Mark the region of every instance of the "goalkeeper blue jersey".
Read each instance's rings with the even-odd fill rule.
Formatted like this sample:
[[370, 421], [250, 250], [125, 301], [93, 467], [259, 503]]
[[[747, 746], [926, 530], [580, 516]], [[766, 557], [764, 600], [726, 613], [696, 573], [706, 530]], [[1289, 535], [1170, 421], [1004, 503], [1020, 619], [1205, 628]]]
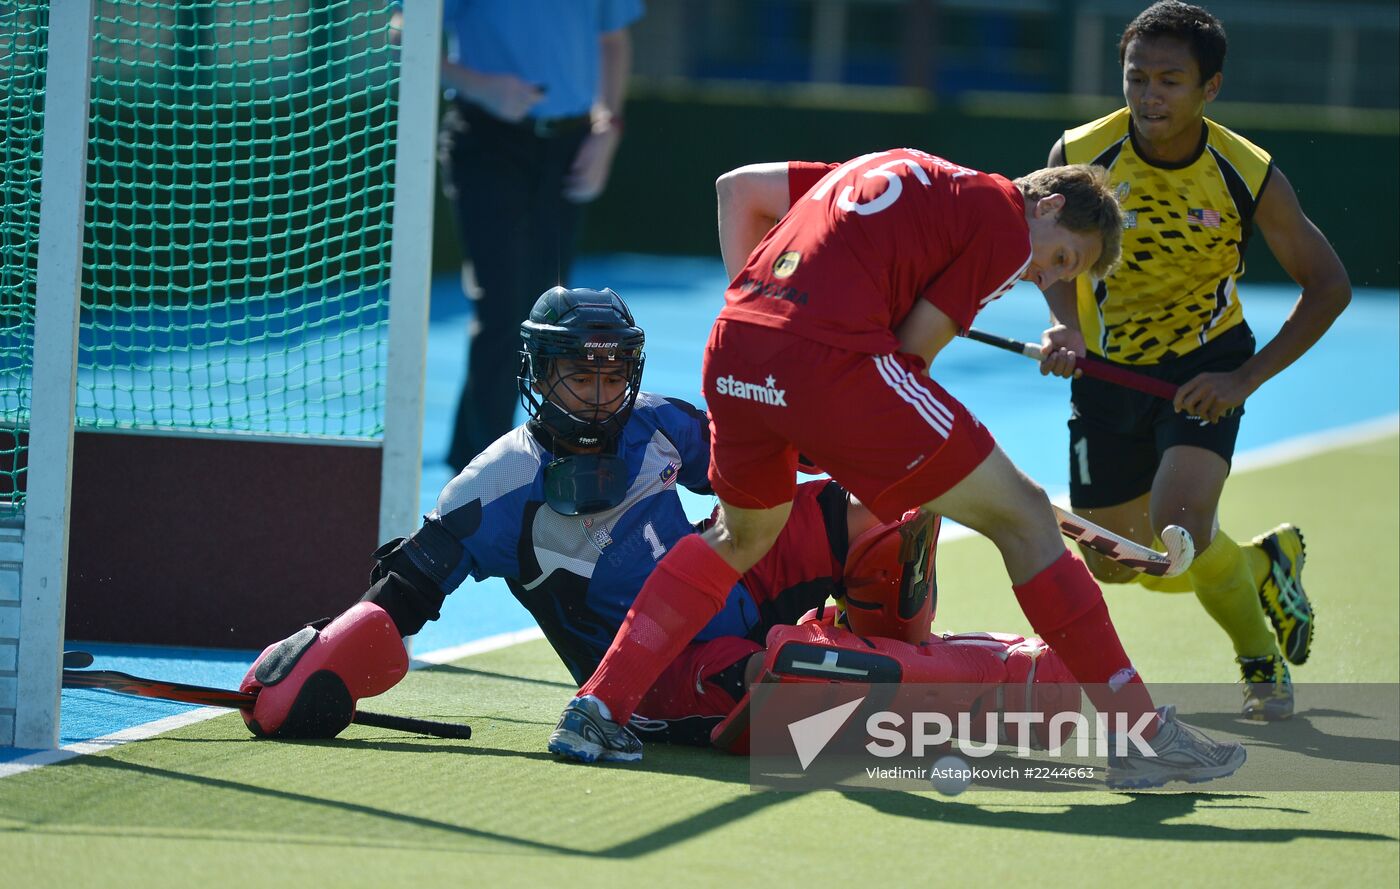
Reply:
[[[627, 465], [629, 486], [625, 499], [615, 508], [589, 515], [563, 516], [545, 504], [543, 468], [558, 455], [550, 452], [547, 436], [537, 436], [530, 425], [517, 427], [475, 458], [442, 492], [431, 518], [441, 519], [447, 528], [465, 524], [471, 533], [458, 537], [466, 556], [441, 587], [446, 594], [468, 578], [501, 577], [529, 611], [579, 684], [590, 676], [611, 643], [628, 610], [657, 563], [679, 539], [696, 531], [683, 509], [676, 485], [708, 494], [709, 441], [707, 416], [686, 402], [641, 392], [621, 438], [619, 453]], [[724, 608], [695, 638], [699, 641], [721, 636], [748, 636], [761, 622], [753, 597], [740, 583], [732, 589]], [[453, 512], [480, 516], [470, 523], [453, 522]]]

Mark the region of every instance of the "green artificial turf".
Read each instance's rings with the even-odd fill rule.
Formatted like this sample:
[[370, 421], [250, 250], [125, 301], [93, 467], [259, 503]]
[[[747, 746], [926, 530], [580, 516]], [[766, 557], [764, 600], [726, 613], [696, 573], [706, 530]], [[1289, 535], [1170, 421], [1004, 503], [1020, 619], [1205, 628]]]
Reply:
[[[1141, 794], [1094, 792], [1044, 794], [974, 789], [955, 799], [928, 793], [823, 791], [799, 795], [749, 791], [746, 761], [706, 750], [649, 746], [643, 763], [632, 767], [581, 767], [551, 761], [544, 741], [572, 690], [564, 669], [542, 641], [416, 672], [373, 705], [382, 711], [471, 722], [477, 736], [470, 742], [436, 740], [353, 726], [334, 742], [254, 742], [235, 715], [0, 780], [0, 883], [7, 887], [494, 886], [954, 886], [971, 884], [1236, 886], [1395, 885], [1400, 881], [1400, 793], [1196, 792]], [[1294, 673], [1299, 682], [1397, 682], [1397, 545], [1400, 452], [1395, 437], [1235, 477], [1227, 490], [1222, 526], [1242, 539], [1289, 519], [1303, 528], [1308, 542], [1307, 586], [1318, 609], [1319, 627], [1310, 663]], [[1228, 682], [1236, 678], [1228, 643], [1189, 595], [1152, 594], [1134, 585], [1108, 589], [1114, 620], [1148, 681]], [[939, 551], [940, 630], [1026, 630], [992, 547], [975, 539], [946, 543]], [[1297, 723], [1323, 702], [1301, 701]]]

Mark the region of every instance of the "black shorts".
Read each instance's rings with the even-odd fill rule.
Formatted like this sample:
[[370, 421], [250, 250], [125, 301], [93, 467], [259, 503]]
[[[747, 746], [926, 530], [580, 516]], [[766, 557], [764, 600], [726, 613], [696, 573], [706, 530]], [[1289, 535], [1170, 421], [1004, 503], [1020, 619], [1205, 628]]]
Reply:
[[[1072, 381], [1069, 458], [1071, 503], [1076, 508], [1095, 508], [1119, 505], [1149, 492], [1163, 453], [1172, 446], [1189, 445], [1205, 448], [1231, 463], [1244, 405], [1213, 425], [1175, 412], [1168, 400], [1084, 376]], [[1179, 385], [1204, 372], [1226, 372], [1240, 367], [1255, 351], [1255, 339], [1247, 325], [1242, 323], [1183, 357], [1153, 365], [1122, 365], [1131, 370]]]

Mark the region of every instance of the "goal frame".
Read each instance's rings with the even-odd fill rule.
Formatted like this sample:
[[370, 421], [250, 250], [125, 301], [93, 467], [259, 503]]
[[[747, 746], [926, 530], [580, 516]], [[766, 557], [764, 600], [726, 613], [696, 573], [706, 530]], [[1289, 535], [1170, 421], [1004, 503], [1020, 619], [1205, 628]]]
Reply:
[[[75, 403], [84, 224], [94, 0], [52, 0], [50, 5], [34, 343], [33, 397], [30, 415], [27, 477], [17, 609], [0, 609], [0, 746], [50, 749], [59, 745], [59, 703], [70, 577], [75, 475]], [[442, 0], [404, 0], [402, 6], [389, 290], [384, 432], [377, 442], [351, 441], [346, 447], [378, 450], [378, 503], [370, 525], [381, 540], [409, 534], [417, 526], [421, 474], [425, 359], [430, 293]], [[205, 434], [190, 440], [266, 441], [276, 447], [299, 441], [294, 437]], [[3, 636], [14, 637], [14, 679], [5, 695]], [[136, 434], [123, 432], [111, 438], [132, 438]], [[352, 600], [359, 590], [349, 589], [344, 596]]]

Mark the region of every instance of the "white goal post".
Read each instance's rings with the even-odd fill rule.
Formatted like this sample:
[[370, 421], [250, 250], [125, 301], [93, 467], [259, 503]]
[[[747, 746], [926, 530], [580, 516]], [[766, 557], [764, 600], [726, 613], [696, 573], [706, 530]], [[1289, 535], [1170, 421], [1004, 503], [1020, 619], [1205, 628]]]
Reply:
[[[234, 0], [201, 6], [199, 14], [217, 18], [189, 25], [189, 8], [178, 4], [158, 9], [130, 0], [131, 13], [122, 12], [123, 0], [53, 0], [28, 6], [48, 9], [47, 60], [44, 73], [42, 202], [39, 209], [38, 262], [33, 289], [33, 353], [28, 410], [2, 418], [27, 432], [27, 454], [16, 459], [26, 483], [8, 526], [0, 519], [0, 747], [51, 748], [59, 745], [59, 706], [65, 631], [73, 634], [77, 585], [90, 590], [87, 601], [104, 600], [118, 611], [148, 611], [194, 628], [218, 614], [213, 631], [229, 633], [231, 647], [250, 648], [276, 640], [265, 626], [224, 627], [241, 606], [228, 598], [247, 590], [264, 596], [241, 608], [252, 612], [308, 593], [308, 608], [320, 608], [340, 595], [347, 605], [362, 591], [368, 569], [358, 564], [345, 572], [343, 553], [353, 552], [367, 564], [375, 542], [411, 533], [418, 523], [425, 356], [430, 288], [442, 0], [403, 0], [401, 17], [386, 29], [390, 0], [259, 0]], [[232, 71], [253, 52], [273, 66], [286, 63], [283, 47], [306, 37], [307, 30], [290, 34], [287, 45], [258, 33], [248, 46], [210, 48], [192, 40], [212, 40], [277, 6], [268, 21], [284, 21], [290, 9], [320, 30], [302, 46], [310, 61], [285, 76], [303, 95], [330, 96], [332, 103], [303, 99], [310, 111], [293, 123], [307, 130], [287, 137], [283, 123], [270, 130], [269, 143], [299, 146], [322, 167], [330, 167], [315, 140], [329, 129], [318, 115], [341, 98], [325, 85], [340, 53], [360, 50], [349, 30], [367, 19], [376, 22], [376, 39], [397, 29], [397, 49], [386, 53], [381, 39], [375, 55], [344, 76], [346, 81], [371, 83], [359, 105], [373, 105], [381, 92], [392, 106], [392, 153], [382, 176], [392, 184], [390, 204], [381, 205], [386, 235], [352, 261], [319, 263], [317, 270], [345, 268], [365, 279], [366, 252], [388, 267], [387, 287], [376, 286], [355, 305], [381, 299], [381, 324], [363, 325], [358, 316], [338, 325], [330, 335], [372, 340], [364, 350], [381, 358], [378, 369], [354, 371], [319, 388], [335, 397], [367, 375], [378, 378], [367, 387], [378, 394], [378, 434], [349, 433], [342, 438], [241, 429], [85, 428], [81, 392], [85, 356], [105, 331], [89, 322], [107, 307], [89, 302], [93, 247], [93, 162], [99, 119], [95, 82], [111, 91], [113, 66], [103, 76], [93, 69], [94, 22], [108, 26], [114, 45], [141, 44], [121, 29], [143, 16], [170, 15], [172, 67], [183, 77], [204, 58], [223, 62]], [[163, 552], [139, 531], [145, 509], [157, 529], [161, 512], [179, 515], [173, 524], [191, 526], [186, 504], [153, 493], [147, 504], [120, 495], [125, 475], [150, 471], [145, 464], [115, 465], [149, 441], [151, 464], [193, 467], [188, 475], [163, 482], [147, 479], [151, 491], [178, 490], [214, 457], [235, 466], [252, 463], [270, 467], [270, 485], [282, 479], [306, 480], [312, 493], [278, 497], [276, 491], [248, 494], [256, 480], [209, 469], [211, 490], [221, 485], [233, 496], [203, 505], [214, 524], [247, 531], [246, 537], [221, 548], [219, 539], [210, 540], [208, 554], [194, 553], [183, 540], [175, 552]], [[194, 571], [165, 590], [156, 589], [145, 574], [124, 578], [120, 564], [98, 572], [80, 570], [86, 547], [100, 542], [128, 552], [133, 565], [155, 558], [168, 559], [173, 568]], [[222, 568], [205, 568], [210, 590], [221, 584], [223, 611], [213, 612], [196, 587], [205, 555], [228, 558], [227, 564], [264, 571], [241, 583]], [[307, 367], [288, 358], [265, 380], [239, 378], [244, 389], [256, 384], [272, 392], [286, 378], [307, 376]], [[217, 219], [170, 224], [182, 236], [215, 238], [247, 222], [226, 225]], [[292, 210], [286, 228], [253, 235], [237, 248], [239, 262], [263, 240], [286, 242], [306, 233], [295, 229]], [[218, 167], [205, 188], [196, 175], [194, 189], [212, 193], [240, 175], [209, 153], [207, 162]], [[356, 148], [336, 161], [335, 194], [354, 187]], [[249, 357], [242, 327], [227, 346], [238, 369], [262, 367]], [[295, 578], [332, 574], [327, 590], [307, 591], [301, 578], [276, 589], [279, 570]], [[139, 213], [161, 202], [145, 198], [140, 184], [121, 193]], [[336, 524], [324, 515], [339, 517], [353, 513], [354, 540], [336, 540]], [[294, 168], [278, 186], [295, 199], [305, 190], [302, 173]], [[274, 518], [281, 528], [306, 528], [305, 539], [282, 540], [286, 532], [258, 530]], [[337, 461], [342, 453], [352, 467], [318, 480], [318, 467]], [[112, 523], [83, 536], [83, 517], [97, 512]], [[333, 278], [305, 285], [327, 292], [354, 288]], [[285, 98], [275, 95], [260, 106], [257, 95], [248, 100], [263, 115]], [[318, 249], [333, 252], [340, 230], [333, 227]], [[130, 541], [107, 541], [113, 528], [133, 530]], [[229, 503], [262, 505], [246, 514], [229, 514]], [[190, 614], [170, 616], [171, 602], [189, 602]], [[225, 304], [201, 291], [195, 297], [223, 312]], [[165, 341], [133, 342], [154, 352], [168, 349]], [[350, 232], [358, 217], [349, 211], [337, 223]], [[343, 500], [329, 504], [320, 499], [322, 489], [330, 489]], [[341, 7], [342, 18], [327, 25], [327, 7]], [[234, 142], [244, 133], [238, 120], [227, 124]], [[187, 399], [198, 410], [207, 409], [198, 390]], [[81, 637], [119, 639], [131, 627], [116, 627], [113, 636]], [[227, 90], [226, 82], [212, 77], [210, 91]], [[138, 150], [130, 163], [138, 171], [146, 156]], [[179, 146], [156, 145], [151, 151], [178, 151]], [[358, 487], [338, 482], [344, 477], [365, 482]], [[108, 200], [102, 212], [123, 213]], [[113, 144], [127, 138], [134, 129], [120, 131]], [[120, 216], [107, 234], [121, 234]], [[141, 641], [173, 644], [169, 636]], [[315, 206], [296, 210], [314, 219]], [[267, 399], [272, 412], [282, 407], [276, 399]], [[176, 132], [157, 125], [149, 133]], [[185, 269], [163, 270], [178, 278]], [[265, 76], [253, 85], [267, 90]], [[108, 378], [131, 373], [103, 371]], [[275, 165], [284, 159], [257, 159]]]
[[[29, 450], [39, 458], [28, 460], [27, 496], [23, 514], [23, 553], [16, 634], [16, 688], [11, 744], [27, 748], [53, 748], [58, 742], [62, 639], [64, 626], [78, 323], [78, 300], [81, 283], [89, 76], [89, 50], [93, 25], [92, 0], [53, 0], [49, 13], [39, 244], [35, 299], [33, 386], [29, 430]], [[6, 741], [0, 724], [0, 742]]]

